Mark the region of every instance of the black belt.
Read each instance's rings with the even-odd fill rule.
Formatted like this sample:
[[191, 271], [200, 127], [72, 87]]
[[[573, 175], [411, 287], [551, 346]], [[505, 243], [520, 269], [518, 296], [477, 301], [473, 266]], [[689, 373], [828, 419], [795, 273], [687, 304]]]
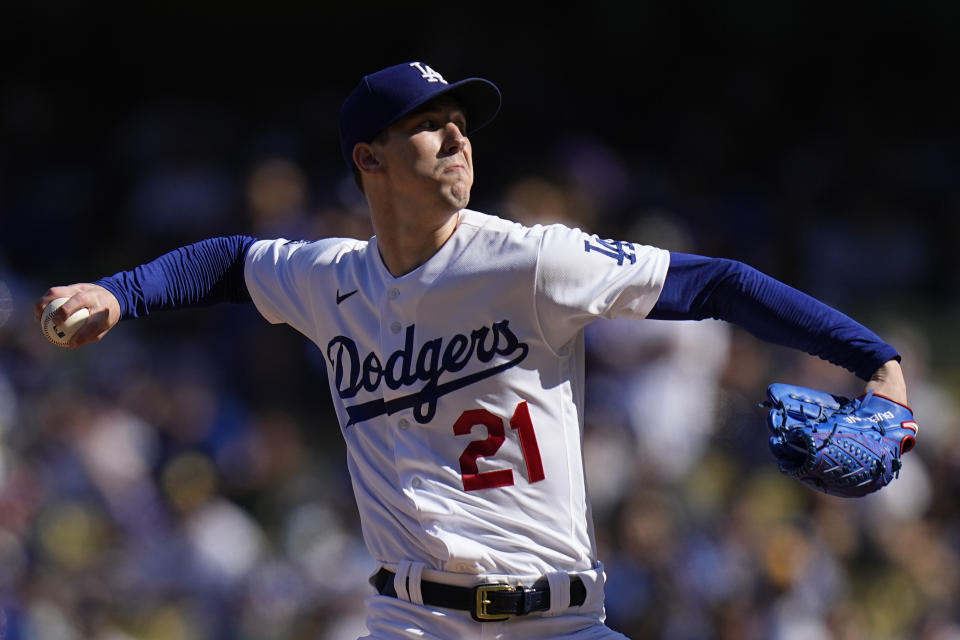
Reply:
[[[423, 603], [432, 606], [469, 611], [474, 619], [481, 622], [501, 620], [538, 611], [547, 611], [550, 607], [550, 593], [548, 580], [544, 577], [537, 580], [531, 587], [513, 586], [504, 583], [486, 584], [470, 587], [463, 587], [422, 580], [420, 584]], [[397, 597], [394, 585], [394, 573], [382, 567], [369, 581], [382, 596]], [[572, 576], [570, 582], [570, 606], [581, 606], [586, 600], [586, 588], [580, 577]]]

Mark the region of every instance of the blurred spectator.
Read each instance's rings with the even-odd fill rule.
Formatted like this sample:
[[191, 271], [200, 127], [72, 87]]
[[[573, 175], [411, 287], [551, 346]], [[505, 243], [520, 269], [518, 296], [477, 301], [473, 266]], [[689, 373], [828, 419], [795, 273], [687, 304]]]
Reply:
[[[591, 323], [586, 330], [586, 343], [593, 365], [587, 407], [602, 406], [604, 411], [617, 413], [633, 435], [636, 445], [637, 465], [642, 469], [641, 477], [659, 478], [669, 484], [680, 481], [699, 460], [717, 427], [720, 377], [727, 365], [730, 346], [730, 326], [714, 320], [679, 322], [649, 320], [642, 322], [616, 319]], [[656, 212], [641, 217], [624, 233], [627, 240], [694, 254], [691, 236], [672, 215]]]
[[246, 180], [245, 195], [250, 223], [250, 234], [257, 238], [280, 237], [295, 239], [313, 239], [318, 230], [316, 223], [309, 215], [310, 195], [308, 189], [308, 179], [301, 167], [292, 160], [281, 157], [269, 157], [261, 160], [252, 167]]

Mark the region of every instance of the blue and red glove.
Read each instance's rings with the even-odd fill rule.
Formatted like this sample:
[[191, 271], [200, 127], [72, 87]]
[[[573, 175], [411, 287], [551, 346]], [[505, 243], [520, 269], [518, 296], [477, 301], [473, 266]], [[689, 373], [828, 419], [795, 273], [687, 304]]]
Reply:
[[871, 392], [852, 400], [825, 392], [794, 385], [775, 383], [767, 388], [767, 401], [760, 405], [769, 409], [767, 422], [772, 434], [769, 444], [782, 472], [815, 489], [839, 497], [860, 497], [879, 490], [897, 477], [902, 466], [901, 457], [915, 446], [918, 428], [912, 411], [906, 406]]

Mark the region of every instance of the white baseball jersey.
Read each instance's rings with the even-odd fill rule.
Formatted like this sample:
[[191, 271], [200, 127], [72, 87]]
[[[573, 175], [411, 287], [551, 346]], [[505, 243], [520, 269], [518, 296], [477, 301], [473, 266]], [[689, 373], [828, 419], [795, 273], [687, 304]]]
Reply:
[[347, 448], [348, 463], [367, 548], [380, 563], [421, 562], [429, 569], [456, 573], [526, 575], [588, 570], [598, 565], [582, 459], [584, 326], [596, 317], [645, 317], [658, 298], [670, 260], [667, 250], [601, 238], [559, 225], [529, 227], [465, 209], [453, 235], [424, 265], [396, 279], [387, 271], [378, 253], [377, 240], [328, 239], [312, 242], [258, 241], [248, 250], [245, 279], [256, 308], [272, 323], [287, 323], [313, 341], [326, 359], [331, 391]]

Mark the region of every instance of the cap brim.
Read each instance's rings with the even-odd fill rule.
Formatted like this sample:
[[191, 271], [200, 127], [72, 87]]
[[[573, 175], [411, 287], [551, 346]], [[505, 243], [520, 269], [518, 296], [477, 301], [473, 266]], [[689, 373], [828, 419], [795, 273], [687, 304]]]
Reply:
[[388, 123], [385, 128], [392, 125], [431, 101], [446, 95], [454, 97], [465, 109], [468, 126], [468, 134], [472, 133], [489, 123], [494, 119], [501, 107], [501, 94], [497, 86], [484, 78], [472, 77], [450, 84], [406, 106], [401, 113]]
[[502, 99], [501, 94], [497, 86], [491, 82], [482, 78], [469, 78], [453, 83], [446, 92], [452, 95], [465, 107], [469, 134], [490, 123], [497, 115], [501, 107]]

